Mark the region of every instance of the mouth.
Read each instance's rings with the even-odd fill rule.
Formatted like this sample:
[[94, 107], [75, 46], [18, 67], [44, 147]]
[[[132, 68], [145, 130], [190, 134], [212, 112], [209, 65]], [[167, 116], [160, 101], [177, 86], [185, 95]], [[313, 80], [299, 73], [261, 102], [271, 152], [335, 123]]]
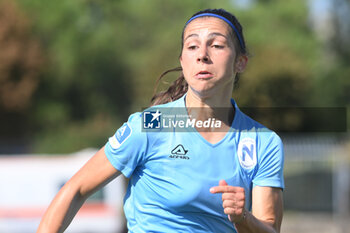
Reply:
[[207, 79], [213, 77], [213, 74], [209, 72], [204, 70], [205, 71], [201, 71], [196, 74], [195, 77], [199, 79]]

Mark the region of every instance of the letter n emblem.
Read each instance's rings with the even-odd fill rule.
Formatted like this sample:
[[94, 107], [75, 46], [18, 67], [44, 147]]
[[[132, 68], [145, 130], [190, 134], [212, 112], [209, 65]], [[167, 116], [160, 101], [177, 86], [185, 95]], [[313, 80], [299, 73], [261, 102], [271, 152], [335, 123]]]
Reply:
[[254, 139], [250, 138], [243, 138], [239, 143], [237, 151], [237, 153], [241, 167], [245, 169], [250, 169], [254, 168], [257, 162], [256, 149], [256, 143]]

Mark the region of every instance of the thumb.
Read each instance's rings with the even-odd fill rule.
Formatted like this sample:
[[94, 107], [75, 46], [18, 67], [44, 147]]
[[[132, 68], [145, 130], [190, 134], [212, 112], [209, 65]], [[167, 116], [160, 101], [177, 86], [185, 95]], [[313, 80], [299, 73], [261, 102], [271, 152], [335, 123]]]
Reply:
[[227, 186], [228, 185], [226, 181], [224, 180], [220, 180], [219, 182], [219, 186]]

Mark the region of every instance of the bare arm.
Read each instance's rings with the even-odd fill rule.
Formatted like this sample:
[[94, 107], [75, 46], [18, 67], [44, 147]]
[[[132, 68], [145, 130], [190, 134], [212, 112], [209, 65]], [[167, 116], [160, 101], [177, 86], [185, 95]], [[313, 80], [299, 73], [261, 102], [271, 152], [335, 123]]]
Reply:
[[282, 190], [278, 188], [256, 186], [253, 188], [252, 197], [252, 213], [246, 212], [246, 218], [240, 222], [235, 224], [236, 227], [239, 233], [246, 233], [250, 232], [259, 233], [279, 233], [281, 225], [283, 214], [283, 207]]
[[220, 180], [219, 185], [210, 189], [210, 193], [222, 193], [222, 203], [225, 214], [227, 214], [229, 219], [235, 226], [239, 233], [279, 233], [283, 215], [283, 210], [282, 191], [280, 188], [262, 187], [257, 186], [253, 188], [252, 197], [252, 213], [251, 213], [244, 209], [245, 203], [245, 192], [244, 188], [240, 187], [228, 186], [225, 180]]
[[68, 226], [86, 199], [93, 193], [121, 174], [120, 172], [113, 167], [106, 157], [103, 147], [66, 183], [58, 193], [46, 211], [40, 223], [37, 233], [58, 232], [63, 232]]

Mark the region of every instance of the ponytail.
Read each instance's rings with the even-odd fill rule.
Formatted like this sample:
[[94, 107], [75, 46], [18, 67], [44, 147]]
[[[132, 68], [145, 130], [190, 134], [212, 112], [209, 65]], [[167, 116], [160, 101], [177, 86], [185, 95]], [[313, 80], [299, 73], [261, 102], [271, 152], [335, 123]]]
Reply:
[[151, 100], [151, 106], [162, 104], [163, 104], [174, 101], [180, 98], [186, 93], [188, 89], [188, 85], [182, 73], [183, 72], [181, 72], [181, 76], [174, 81], [166, 91], [161, 91], [163, 92], [156, 93], [157, 88], [161, 79], [168, 73], [176, 71], [182, 71], [182, 67], [177, 67], [172, 69], [168, 70], [161, 74], [156, 83], [155, 89], [154, 90], [154, 94]]

